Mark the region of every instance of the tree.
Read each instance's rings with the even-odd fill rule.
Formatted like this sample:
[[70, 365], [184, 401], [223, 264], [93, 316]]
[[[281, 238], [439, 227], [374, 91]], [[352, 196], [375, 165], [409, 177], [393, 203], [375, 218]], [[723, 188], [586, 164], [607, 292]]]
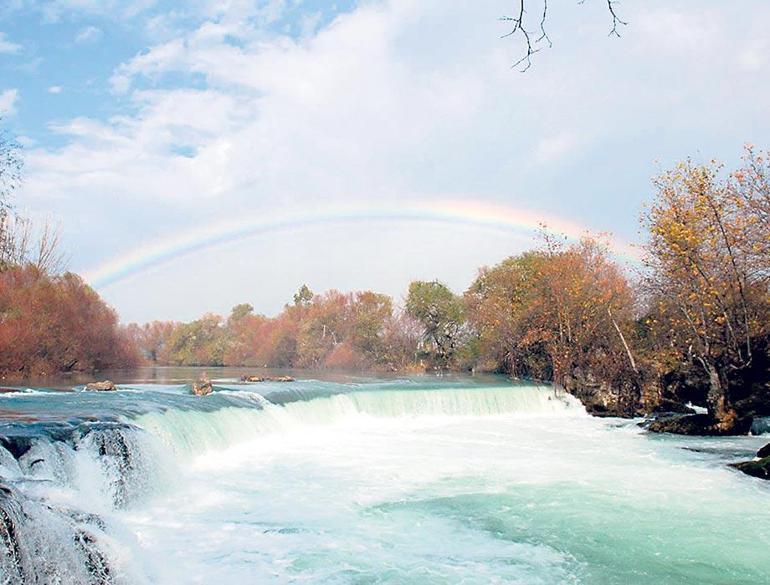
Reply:
[[313, 301], [314, 294], [305, 283], [304, 283], [293, 297], [294, 305], [298, 307], [307, 306]]
[[346, 339], [349, 326], [349, 297], [335, 289], [313, 297], [312, 303], [305, 305], [303, 310], [299, 314], [299, 335], [297, 340], [298, 366], [315, 368], [323, 366], [328, 355], [341, 343]]
[[[10, 195], [21, 185], [21, 174], [23, 167], [23, 160], [21, 156], [21, 147], [16, 141], [12, 139], [4, 129], [0, 128], [0, 209], [8, 210], [10, 207]], [[2, 119], [0, 116], [0, 123]]]
[[236, 323], [253, 314], [254, 309], [252, 305], [247, 303], [243, 303], [234, 306], [231, 310], [231, 313], [228, 319], [228, 323], [232, 324]]
[[391, 298], [386, 295], [367, 291], [354, 293], [350, 309], [350, 338], [352, 346], [368, 361], [374, 364], [381, 364], [387, 361], [387, 350], [384, 339], [386, 325], [392, 317], [393, 308]]
[[483, 268], [464, 296], [468, 317], [478, 337], [479, 359], [487, 364], [487, 368], [492, 368], [520, 377], [551, 380], [553, 376], [553, 365], [541, 342], [533, 339], [529, 332], [531, 314], [536, 302], [537, 282], [540, 276], [545, 258], [541, 252], [527, 252], [518, 256], [509, 258], [492, 268]]
[[21, 182], [21, 173], [23, 166], [23, 161], [20, 155], [20, 145], [11, 139], [6, 131], [0, 128], [0, 270], [19, 263], [19, 259], [16, 224], [11, 199], [12, 194], [19, 186]]
[[640, 406], [645, 380], [639, 364], [633, 333], [634, 297], [625, 275], [609, 257], [606, 245], [596, 239], [588, 237], [570, 247], [548, 236], [542, 249], [506, 259], [496, 267], [483, 269], [465, 295], [468, 316], [477, 334], [480, 361], [498, 365], [497, 370], [521, 377], [553, 381], [580, 396], [595, 411], [610, 411], [617, 414], [634, 414]]
[[740, 372], [752, 366], [757, 338], [767, 333], [768, 297], [762, 269], [758, 264], [764, 257], [752, 241], [757, 230], [765, 234], [759, 238], [767, 242], [768, 232], [759, 227], [750, 203], [755, 192], [745, 185], [732, 186], [721, 178], [722, 166], [714, 162], [697, 166], [688, 160], [655, 179], [656, 197], [643, 219], [648, 230], [646, 287], [652, 301], [652, 324], [660, 346], [670, 352], [674, 360], [697, 363], [707, 376], [709, 388], [707, 398], [710, 415], [716, 419], [721, 430], [728, 431], [738, 422], [735, 400], [730, 391], [731, 381], [741, 377]]
[[156, 321], [140, 325], [133, 323], [127, 327], [127, 332], [133, 339], [144, 359], [153, 364], [166, 365], [170, 364], [170, 341], [175, 331], [182, 324], [171, 321]]
[[767, 282], [770, 278], [770, 153], [758, 151], [750, 144], [745, 147], [742, 167], [732, 174], [732, 180], [728, 184], [728, 196], [732, 199], [735, 206], [746, 214], [745, 237], [741, 243], [745, 246], [744, 252], [753, 269], [751, 278]]
[[40, 270], [50, 274], [57, 274], [63, 272], [65, 267], [65, 259], [59, 248], [60, 240], [60, 229], [47, 219], [37, 234], [30, 220], [17, 214], [14, 210], [12, 195], [21, 185], [23, 162], [20, 145], [10, 137], [6, 131], [0, 128], [0, 271], [29, 262]]
[[169, 339], [169, 360], [174, 365], [197, 366], [205, 365], [220, 366], [224, 364], [225, 340], [221, 317], [213, 314], [207, 314], [199, 319], [175, 328]]
[[118, 325], [117, 316], [81, 278], [71, 273], [51, 276], [30, 265], [8, 269], [0, 273], [0, 371], [25, 375], [52, 374], [63, 371], [90, 371], [118, 367], [130, 367], [137, 363], [138, 355], [130, 338]]
[[423, 342], [436, 365], [443, 368], [449, 367], [465, 336], [465, 317], [461, 298], [457, 296], [443, 283], [436, 281], [415, 281], [410, 284], [406, 304], [406, 312], [423, 326]]

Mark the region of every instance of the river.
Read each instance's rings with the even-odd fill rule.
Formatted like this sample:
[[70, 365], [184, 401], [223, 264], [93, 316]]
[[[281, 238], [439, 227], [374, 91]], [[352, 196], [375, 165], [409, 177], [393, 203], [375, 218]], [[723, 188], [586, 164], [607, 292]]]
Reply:
[[210, 370], [216, 388], [211, 396], [194, 397], [185, 382], [194, 376], [190, 370], [151, 370], [117, 375], [118, 392], [86, 393], [71, 379], [0, 395], [0, 482], [5, 488], [0, 496], [0, 583], [145, 583], [492, 584], [760, 584], [770, 582], [770, 484], [733, 471], [726, 463], [751, 457], [768, 437], [690, 438], [647, 434], [632, 420], [590, 418], [576, 400], [554, 388], [514, 383], [497, 377], [418, 377], [385, 379], [345, 376], [281, 383], [239, 384], [234, 371]]

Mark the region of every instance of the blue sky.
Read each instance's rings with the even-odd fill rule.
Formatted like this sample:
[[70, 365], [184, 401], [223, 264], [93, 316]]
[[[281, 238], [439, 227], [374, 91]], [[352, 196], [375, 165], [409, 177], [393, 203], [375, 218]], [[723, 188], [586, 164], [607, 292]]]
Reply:
[[[745, 0], [740, 11], [720, 0], [628, 0], [618, 7], [629, 24], [620, 40], [608, 37], [609, 21], [602, 1], [553, 5], [548, 29], [555, 46], [538, 54], [526, 75], [511, 69], [523, 49], [517, 39], [500, 39], [506, 27], [496, 19], [512, 10], [511, 1], [381, 0], [334, 2], [291, 0], [195, 0], [183, 3], [156, 0], [9, 0], [0, 11], [0, 105], [5, 123], [25, 146], [26, 181], [15, 203], [32, 216], [60, 221], [71, 268], [88, 276], [120, 264], [123, 257], [231, 221], [275, 222], [278, 218], [356, 208], [398, 209], [407, 205], [462, 200], [561, 219], [632, 242], [638, 239], [637, 217], [651, 194], [650, 176], [684, 157], [721, 159], [734, 165], [745, 142], [768, 146], [770, 94], [770, 6], [760, 0]], [[376, 288], [399, 297], [411, 278], [442, 278], [459, 291], [466, 287], [478, 266], [495, 262], [530, 245], [531, 234], [427, 222], [372, 222], [303, 226], [201, 249], [113, 283], [99, 291], [127, 320], [186, 319], [248, 300], [264, 313], [275, 313], [303, 281], [316, 290]]]

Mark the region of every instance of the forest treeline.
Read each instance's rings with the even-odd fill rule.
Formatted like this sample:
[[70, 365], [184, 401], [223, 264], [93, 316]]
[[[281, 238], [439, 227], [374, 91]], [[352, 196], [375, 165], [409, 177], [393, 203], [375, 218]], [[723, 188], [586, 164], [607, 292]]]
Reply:
[[[755, 415], [770, 415], [770, 161], [767, 154], [747, 146], [741, 166], [730, 173], [715, 161], [699, 165], [688, 160], [655, 178], [653, 199], [642, 215], [642, 225], [648, 237], [641, 251], [645, 264], [633, 272], [619, 265], [601, 238], [587, 236], [573, 244], [544, 232], [540, 246], [481, 270], [466, 291], [458, 295], [439, 281], [413, 281], [401, 303], [375, 291], [315, 293], [303, 285], [277, 317], [258, 315], [250, 304], [237, 305], [227, 317], [209, 314], [189, 323], [167, 321], [119, 326], [117, 316], [79, 276], [59, 270], [50, 230], [32, 246], [4, 197], [0, 229], [0, 370], [23, 375], [147, 364], [401, 371], [473, 370], [502, 372], [516, 377], [555, 382], [577, 395], [594, 414], [635, 415], [660, 410], [682, 410], [686, 401], [709, 407], [698, 431], [718, 433], [743, 431]], [[12, 182], [6, 163], [5, 185]]]

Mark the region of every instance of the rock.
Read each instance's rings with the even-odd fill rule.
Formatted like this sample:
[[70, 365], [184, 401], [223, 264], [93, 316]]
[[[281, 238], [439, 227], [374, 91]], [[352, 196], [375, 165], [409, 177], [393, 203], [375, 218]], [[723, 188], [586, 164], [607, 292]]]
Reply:
[[211, 394], [213, 391], [213, 387], [211, 383], [206, 374], [203, 374], [198, 380], [193, 383], [192, 388], [192, 392], [197, 396], [205, 396]]
[[748, 475], [766, 480], [770, 480], [770, 443], [757, 450], [757, 459], [751, 461], [747, 461], [731, 464], [730, 466]]
[[655, 420], [645, 426], [651, 432], [687, 435], [714, 436], [725, 436], [746, 434], [751, 430], [752, 418], [733, 419], [727, 423], [721, 422], [707, 414], [690, 415], [671, 417]]
[[240, 378], [242, 382], [252, 383], [271, 382], [292, 382], [296, 381], [294, 377], [288, 376], [253, 376], [245, 375]]
[[768, 398], [768, 394], [765, 390], [764, 392], [758, 392], [754, 395], [748, 398], [736, 402], [734, 405], [735, 410], [745, 416], [760, 417], [770, 416], [770, 401]]
[[652, 413], [657, 414], [688, 414], [686, 415], [696, 414], [695, 410], [687, 406], [679, 401], [661, 397], [652, 409]]
[[730, 466], [748, 475], [766, 480], [770, 480], [770, 456], [756, 460], [743, 462], [732, 464]]
[[255, 383], [264, 382], [266, 378], [259, 376], [251, 376], [245, 375], [241, 377], [241, 381], [244, 382]]
[[97, 382], [90, 383], [85, 386], [85, 391], [116, 391], [117, 389], [116, 385], [112, 381], [106, 380], [105, 381]]
[[643, 415], [641, 405], [641, 390], [636, 384], [630, 381], [623, 381], [614, 385], [606, 382], [601, 382], [580, 371], [576, 370], [572, 375], [564, 378], [562, 385], [566, 391], [576, 397], [584, 406], [589, 414], [599, 417], [611, 417], [632, 418]]

